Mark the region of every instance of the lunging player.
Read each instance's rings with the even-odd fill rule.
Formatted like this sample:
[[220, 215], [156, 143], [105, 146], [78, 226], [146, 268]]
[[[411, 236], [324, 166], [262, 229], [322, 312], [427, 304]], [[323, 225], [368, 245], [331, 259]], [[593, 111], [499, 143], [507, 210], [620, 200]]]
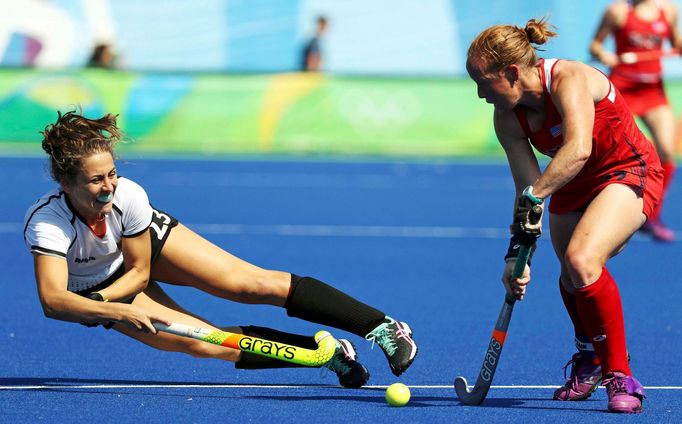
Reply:
[[[173, 322], [212, 329], [217, 327], [182, 307], [166, 294], [159, 282], [192, 287], [222, 298], [247, 304], [268, 304], [284, 308], [288, 315], [341, 329], [375, 341], [383, 349], [393, 373], [398, 376], [407, 369], [415, 358], [417, 349], [408, 326], [314, 278], [260, 268], [235, 257], [196, 234], [168, 214], [151, 206], [145, 190], [133, 181], [118, 176], [114, 160], [114, 146], [121, 136], [114, 116], [108, 115], [98, 119], [88, 119], [74, 112], [67, 112], [45, 128], [42, 146], [48, 155], [52, 175], [59, 187], [46, 194], [30, 207], [25, 217], [24, 239], [33, 256], [39, 297], [46, 317], [93, 326], [101, 324], [160, 350], [181, 352], [198, 357], [216, 358], [234, 362], [237, 369], [257, 369], [296, 366], [279, 360], [156, 331], [153, 322], [169, 323]], [[346, 340], [337, 340], [336, 353], [326, 366], [337, 374], [341, 385], [348, 387], [360, 387], [368, 381], [369, 373], [357, 360], [352, 344]], [[245, 326], [227, 330], [277, 342], [315, 349], [314, 338], [285, 333], [263, 327]]]

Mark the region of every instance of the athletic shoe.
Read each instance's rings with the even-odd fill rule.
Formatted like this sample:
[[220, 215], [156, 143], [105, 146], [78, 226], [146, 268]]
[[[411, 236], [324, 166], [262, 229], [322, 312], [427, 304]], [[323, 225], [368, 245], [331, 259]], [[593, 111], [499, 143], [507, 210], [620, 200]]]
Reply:
[[575, 353], [572, 358], [564, 367], [564, 377], [566, 377], [566, 369], [571, 365], [571, 373], [565, 384], [554, 392], [553, 399], [565, 401], [568, 400], [575, 401], [588, 399], [594, 391], [595, 391], [602, 379], [601, 367], [596, 356], [592, 358], [584, 356], [579, 353]]
[[412, 332], [410, 328], [406, 323], [396, 321], [391, 318], [386, 316], [383, 322], [366, 335], [366, 339], [377, 343], [382, 349], [389, 363], [391, 370], [395, 376], [399, 376], [409, 367], [414, 360], [417, 354], [418, 348], [412, 337]]
[[642, 402], [645, 397], [645, 392], [643, 387], [634, 377], [618, 372], [607, 374], [607, 378], [604, 381], [608, 396], [608, 409], [610, 412], [627, 413], [638, 413], [642, 412]]
[[650, 234], [653, 239], [657, 241], [666, 242], [671, 242], [675, 241], [675, 236], [674, 232], [659, 220], [649, 220], [641, 227], [641, 231], [645, 233]]
[[343, 339], [338, 339], [335, 353], [328, 363], [323, 365], [338, 375], [340, 385], [347, 388], [358, 388], [363, 386], [369, 380], [369, 372], [364, 366], [357, 361], [357, 355], [354, 346], [350, 341]]

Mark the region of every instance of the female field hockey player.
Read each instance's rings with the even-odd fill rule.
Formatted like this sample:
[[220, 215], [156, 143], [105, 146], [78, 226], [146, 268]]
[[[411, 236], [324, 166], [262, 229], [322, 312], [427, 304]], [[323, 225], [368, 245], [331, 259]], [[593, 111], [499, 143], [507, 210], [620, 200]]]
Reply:
[[[151, 206], [145, 190], [133, 181], [118, 176], [114, 160], [114, 145], [122, 138], [115, 117], [108, 114], [98, 119], [89, 119], [72, 111], [62, 115], [43, 131], [43, 148], [48, 155], [52, 176], [59, 186], [39, 199], [26, 213], [24, 239], [34, 258], [35, 273], [40, 301], [47, 317], [93, 326], [101, 324], [157, 349], [184, 353], [197, 357], [216, 358], [234, 362], [237, 369], [259, 369], [292, 366], [290, 363], [170, 334], [156, 331], [153, 322], [167, 324], [174, 322], [212, 329], [217, 327], [182, 307], [167, 295], [158, 282], [193, 287], [216, 296], [241, 303], [274, 305], [285, 309], [288, 315], [320, 324], [339, 328], [376, 342], [383, 349], [393, 373], [398, 376], [407, 369], [415, 358], [417, 349], [408, 326], [314, 278], [259, 268], [228, 253], [193, 232], [170, 215]], [[368, 370], [357, 361], [353, 346], [346, 340], [337, 340], [337, 351], [326, 366], [337, 374], [341, 385], [348, 387], [361, 387], [369, 378]], [[228, 330], [277, 342], [309, 348], [316, 348], [315, 339], [261, 327], [245, 326]]]
[[[601, 381], [607, 387], [609, 411], [632, 413], [641, 412], [644, 393], [642, 385], [633, 377], [629, 366], [620, 296], [615, 281], [605, 266], [608, 259], [620, 252], [628, 240], [654, 211], [662, 191], [663, 171], [654, 148], [639, 130], [622, 96], [605, 75], [596, 69], [581, 63], [554, 59], [538, 59], [533, 45], [540, 45], [556, 35], [545, 20], [531, 20], [522, 28], [510, 25], [497, 25], [484, 30], [469, 46], [466, 69], [477, 86], [477, 96], [494, 105], [494, 129], [507, 157], [516, 188], [513, 233], [503, 275], [506, 290], [522, 300], [530, 279], [530, 268], [526, 267], [523, 278], [511, 280], [519, 239], [533, 240], [540, 235], [542, 223], [530, 217], [532, 208], [552, 196], [548, 208], [552, 243], [561, 266], [560, 287], [562, 298], [574, 326], [578, 351], [573, 357], [570, 379], [553, 394], [556, 400], [582, 400], [588, 397]], [[533, 147], [552, 158], [543, 173], [533, 152]]]
[[[675, 120], [672, 109], [665, 94], [662, 73], [663, 69], [660, 56], [625, 64], [620, 58], [625, 54], [642, 54], [662, 52], [664, 40], [668, 39], [672, 48], [682, 49], [682, 38], [677, 26], [678, 16], [677, 7], [669, 2], [663, 2], [659, 0], [634, 0], [630, 2], [620, 1], [612, 4], [606, 9], [590, 47], [591, 54], [611, 69], [610, 79], [623, 96], [632, 112], [644, 122], [650, 133], [664, 170], [663, 195], [657, 207], [642, 228], [656, 240], [669, 242], [674, 240], [674, 233], [662, 223], [660, 216], [664, 198], [675, 171], [674, 153], [675, 147]], [[605, 39], [611, 35], [615, 38], [615, 53], [608, 51], [603, 44]]]

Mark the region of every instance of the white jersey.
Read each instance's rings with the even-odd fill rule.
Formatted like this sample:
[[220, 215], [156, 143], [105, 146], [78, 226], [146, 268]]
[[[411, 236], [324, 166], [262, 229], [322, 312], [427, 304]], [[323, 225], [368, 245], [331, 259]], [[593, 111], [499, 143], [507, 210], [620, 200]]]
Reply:
[[120, 247], [122, 237], [132, 237], [140, 234], [149, 228], [153, 213], [145, 190], [136, 183], [120, 176], [114, 196], [112, 211], [106, 217], [106, 231], [103, 237], [97, 237], [73, 207], [62, 190], [56, 189], [46, 194], [29, 208], [24, 219], [24, 241], [33, 254], [48, 255], [63, 258], [68, 262], [68, 290], [73, 292], [83, 290], [94, 286], [111, 276], [123, 263], [123, 255]]

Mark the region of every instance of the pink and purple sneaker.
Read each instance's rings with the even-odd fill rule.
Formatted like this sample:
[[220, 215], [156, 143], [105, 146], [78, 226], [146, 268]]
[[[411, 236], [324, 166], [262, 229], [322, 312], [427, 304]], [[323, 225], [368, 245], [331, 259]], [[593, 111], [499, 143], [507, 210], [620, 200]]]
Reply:
[[675, 241], [675, 233], [669, 228], [659, 220], [649, 220], [641, 227], [641, 231], [645, 233], [650, 234], [652, 238], [656, 241], [663, 242], [671, 242]]
[[608, 410], [612, 412], [633, 414], [642, 412], [642, 402], [645, 397], [645, 392], [643, 386], [634, 377], [618, 372], [609, 373], [603, 383], [606, 387], [608, 398]]
[[564, 367], [564, 377], [568, 366], [571, 366], [571, 373], [565, 384], [554, 392], [553, 399], [565, 401], [576, 401], [588, 399], [599, 385], [602, 379], [601, 367], [599, 361], [596, 356], [592, 357], [576, 353], [568, 363]]

